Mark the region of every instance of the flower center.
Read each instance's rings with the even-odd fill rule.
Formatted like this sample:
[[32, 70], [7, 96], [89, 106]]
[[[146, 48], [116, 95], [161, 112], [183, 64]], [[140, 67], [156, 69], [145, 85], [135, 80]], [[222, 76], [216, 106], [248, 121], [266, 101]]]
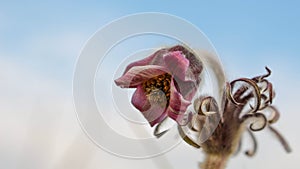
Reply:
[[143, 88], [146, 93], [147, 96], [150, 103], [154, 103], [158, 104], [162, 107], [167, 107], [169, 103], [170, 95], [170, 89], [171, 75], [166, 73], [152, 78], [147, 81], [146, 80], [143, 84]]

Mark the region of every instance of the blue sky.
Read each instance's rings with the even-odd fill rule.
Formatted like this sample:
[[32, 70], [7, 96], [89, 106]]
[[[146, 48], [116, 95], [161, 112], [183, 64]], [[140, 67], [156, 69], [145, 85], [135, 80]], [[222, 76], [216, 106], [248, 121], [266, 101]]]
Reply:
[[[222, 59], [229, 67], [234, 66], [226, 62], [233, 59], [242, 62], [245, 56], [250, 61], [263, 57], [280, 61], [283, 60], [289, 60], [290, 66], [297, 67], [297, 64], [299, 51], [298, 47], [300, 36], [299, 32], [300, 26], [299, 20], [300, 16], [298, 9], [299, 3], [295, 1], [285, 2], [285, 3], [277, 1], [251, 2], [228, 1], [220, 2], [210, 2], [192, 1], [188, 2], [178, 1], [120, 1], [100, 2], [96, 1], [82, 2], [75, 2], [69, 1], [65, 2], [53, 1], [40, 2], [38, 1], [25, 1], [23, 2], [11, 1], [0, 3], [1, 34], [1, 51], [13, 55], [17, 61], [28, 61], [31, 56], [36, 63], [28, 63], [35, 69], [43, 69], [48, 64], [50, 68], [56, 66], [58, 70], [57, 74], [49, 74], [55, 76], [64, 69], [68, 69], [67, 74], [72, 70], [70, 63], [66, 58], [72, 58], [75, 53], [71, 53], [65, 54], [60, 51], [57, 53], [52, 52], [50, 47], [58, 49], [60, 44], [56, 43], [60, 36], [76, 36], [72, 44], [69, 44], [71, 49], [79, 51], [89, 36], [106, 23], [107, 23], [122, 16], [138, 12], [164, 12], [179, 16], [191, 22], [200, 28], [209, 38], [215, 46]], [[35, 46], [30, 46], [31, 41], [36, 41], [36, 43], [48, 45], [49, 51], [42, 51], [34, 53]], [[262, 63], [263, 66], [268, 63]]]
[[[112, 168], [119, 168], [123, 165], [140, 167], [146, 164], [151, 168], [158, 167], [151, 161], [130, 161], [113, 157], [98, 150], [82, 133], [75, 116], [72, 100], [72, 79], [77, 57], [89, 38], [104, 25], [122, 16], [142, 12], [160, 12], [172, 14], [187, 20], [195, 25], [205, 33], [215, 47], [223, 64], [229, 79], [242, 76], [251, 77], [264, 72], [264, 66], [269, 66], [273, 71], [272, 79], [277, 93], [275, 103], [283, 113], [278, 126], [289, 139], [295, 151], [293, 155], [286, 156], [280, 148], [273, 150], [271, 146], [279, 145], [266, 135], [258, 135], [269, 141], [262, 143], [260, 155], [252, 161], [242, 157], [238, 157], [230, 164], [232, 168], [255, 168], [254, 160], [259, 164], [264, 164], [267, 159], [269, 168], [281, 168], [285, 165], [284, 160], [290, 163], [289, 168], [293, 168], [298, 162], [300, 148], [299, 143], [300, 137], [294, 133], [292, 124], [297, 124], [299, 116], [297, 102], [300, 93], [298, 88], [299, 84], [300, 40], [300, 2], [296, 1], [226, 1], [202, 1], [196, 0], [187, 2], [183, 1], [158, 0], [144, 1], [131, 0], [125, 1], [44, 1], [12, 1], [0, 1], [0, 79], [2, 77], [0, 103], [0, 128], [9, 128], [9, 131], [0, 129], [0, 137], [4, 138], [0, 144], [0, 155], [5, 160], [0, 160], [0, 168], [19, 168], [25, 165], [29, 168], [64, 168], [68, 166], [75, 169], [79, 166], [92, 169], [104, 166]], [[197, 152], [191, 151], [191, 155], [177, 154], [188, 149], [180, 147], [164, 157], [170, 160], [184, 159], [192, 167], [195, 160], [188, 158], [199, 156]], [[271, 164], [276, 160], [283, 160], [283, 163]], [[73, 156], [78, 150], [83, 155]], [[180, 162], [172, 167], [182, 167]], [[278, 153], [274, 158], [270, 155], [274, 152]], [[113, 162], [119, 159], [119, 165]], [[33, 152], [32, 156], [26, 155]], [[68, 160], [75, 163], [67, 163]]]

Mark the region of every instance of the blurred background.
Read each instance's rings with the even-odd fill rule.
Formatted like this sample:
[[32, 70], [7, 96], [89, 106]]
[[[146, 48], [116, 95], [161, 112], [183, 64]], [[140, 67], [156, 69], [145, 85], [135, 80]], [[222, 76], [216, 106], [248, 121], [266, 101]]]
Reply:
[[[300, 92], [298, 88], [300, 84], [299, 75], [300, 47], [300, 21], [299, 3], [295, 1], [285, 2], [274, 1], [254, 2], [244, 2], [230, 1], [220, 2], [182, 1], [156, 0], [140, 2], [131, 0], [125, 2], [119, 1], [87, 1], [83, 2], [67, 1], [12, 1], [6, 2], [0, 1], [0, 152], [0, 168], [7, 169], [91, 169], [108, 168], [112, 169], [127, 168], [164, 169], [197, 168], [197, 163], [203, 161], [203, 155], [201, 151], [192, 148], [183, 143], [164, 155], [150, 159], [138, 160], [124, 159], [105, 152], [93, 144], [85, 135], [78, 122], [72, 99], [72, 80], [77, 58], [86, 41], [100, 28], [111, 21], [123, 16], [139, 12], [162, 12], [172, 14], [188, 20], [202, 30], [208, 37], [216, 48], [225, 70], [228, 80], [240, 77], [251, 77], [265, 72], [264, 67], [268, 66], [274, 72], [270, 78], [274, 85], [276, 93], [275, 104], [281, 112], [281, 118], [275, 126], [287, 138], [293, 150], [292, 154], [286, 154], [277, 140], [267, 130], [257, 133], [259, 148], [257, 155], [252, 158], [248, 158], [241, 153], [237, 156], [231, 159], [228, 165], [229, 169], [240, 168], [251, 169], [255, 168], [292, 169], [299, 165], [300, 137], [298, 133], [300, 115], [297, 108]], [[244, 148], [251, 147], [246, 140]]]

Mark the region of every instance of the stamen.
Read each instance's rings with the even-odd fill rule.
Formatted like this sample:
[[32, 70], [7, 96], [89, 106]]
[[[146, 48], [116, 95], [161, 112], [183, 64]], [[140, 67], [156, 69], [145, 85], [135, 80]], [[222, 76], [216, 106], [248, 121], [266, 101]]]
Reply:
[[159, 104], [163, 107], [165, 107], [169, 104], [170, 96], [170, 89], [171, 75], [166, 73], [167, 74], [164, 74], [154, 77], [143, 83], [143, 88], [150, 102]]

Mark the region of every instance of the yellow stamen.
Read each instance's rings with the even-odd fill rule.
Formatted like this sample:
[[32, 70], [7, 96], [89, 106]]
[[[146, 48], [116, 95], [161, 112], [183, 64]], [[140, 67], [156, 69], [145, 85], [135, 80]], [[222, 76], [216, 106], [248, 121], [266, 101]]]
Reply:
[[170, 89], [171, 75], [166, 73], [152, 78], [142, 84], [143, 86], [144, 91], [145, 91], [148, 98], [150, 102], [159, 104], [160, 105], [163, 107], [168, 105], [169, 104], [170, 96]]

